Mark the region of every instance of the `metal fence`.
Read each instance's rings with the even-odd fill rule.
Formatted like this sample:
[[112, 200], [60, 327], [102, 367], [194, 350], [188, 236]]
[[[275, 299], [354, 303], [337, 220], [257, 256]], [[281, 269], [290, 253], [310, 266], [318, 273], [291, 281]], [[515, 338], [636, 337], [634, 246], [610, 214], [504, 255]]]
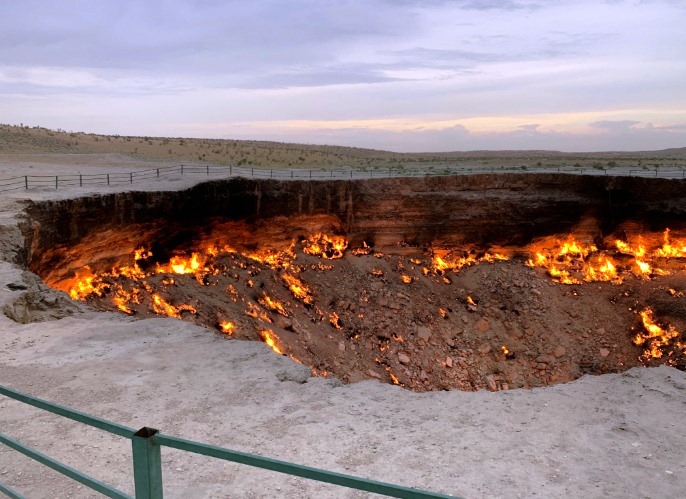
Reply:
[[286, 180], [291, 179], [311, 179], [315, 180], [439, 176], [464, 175], [484, 173], [555, 173], [585, 175], [675, 178], [681, 179], [686, 178], [686, 168], [643, 169], [621, 168], [592, 168], [562, 167], [549, 168], [543, 167], [482, 167], [468, 168], [456, 166], [434, 167], [408, 169], [396, 167], [382, 168], [296, 169], [274, 169], [225, 166], [179, 165], [125, 172], [85, 174], [28, 175], [0, 178], [0, 192], [4, 192], [35, 189], [56, 189], [70, 187], [112, 186], [129, 184], [133, 185], [140, 181], [161, 179], [186, 175], [191, 176], [202, 176], [219, 178], [226, 177], [269, 178]]
[[[166, 435], [155, 429], [144, 427], [137, 431], [131, 428], [61, 406], [0, 385], [0, 394], [38, 408], [131, 440], [135, 495], [135, 499], [157, 499], [163, 497], [163, 487], [161, 461], [161, 446], [167, 447], [299, 477], [392, 497], [413, 499], [455, 497], [319, 469], [232, 450]], [[132, 497], [108, 484], [104, 483], [27, 446], [0, 432], [0, 442], [17, 451], [71, 478], [108, 497], [117, 498], [128, 498]], [[0, 483], [0, 491], [12, 498], [24, 498], [21, 494], [7, 485]]]

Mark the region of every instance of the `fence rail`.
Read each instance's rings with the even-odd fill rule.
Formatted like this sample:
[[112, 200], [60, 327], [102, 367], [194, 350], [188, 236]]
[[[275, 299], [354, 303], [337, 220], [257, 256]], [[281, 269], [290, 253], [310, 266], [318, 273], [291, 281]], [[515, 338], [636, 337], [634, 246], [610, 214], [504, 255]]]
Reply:
[[28, 175], [0, 178], [0, 192], [35, 189], [56, 189], [68, 187], [81, 187], [131, 185], [143, 180], [153, 180], [179, 176], [234, 177], [286, 179], [303, 180], [386, 178], [465, 175], [484, 173], [554, 173], [584, 175], [650, 177], [686, 179], [686, 167], [669, 169], [593, 168], [561, 167], [550, 168], [540, 167], [495, 167], [469, 168], [454, 166], [407, 169], [399, 167], [366, 169], [362, 168], [318, 169], [272, 169], [223, 166], [179, 165], [125, 172], [82, 174]]
[[[156, 429], [144, 427], [137, 431], [131, 428], [52, 403], [0, 385], [0, 394], [32, 406], [131, 440], [135, 495], [135, 499], [159, 499], [163, 497], [163, 487], [161, 461], [161, 447], [167, 447], [299, 477], [393, 497], [414, 499], [455, 497], [319, 469], [288, 462], [236, 451], [162, 434]], [[123, 499], [132, 497], [113, 487], [64, 464], [0, 432], [0, 443], [5, 445], [67, 476], [108, 497]], [[0, 491], [12, 498], [23, 498], [20, 493], [8, 486], [0, 483]]]

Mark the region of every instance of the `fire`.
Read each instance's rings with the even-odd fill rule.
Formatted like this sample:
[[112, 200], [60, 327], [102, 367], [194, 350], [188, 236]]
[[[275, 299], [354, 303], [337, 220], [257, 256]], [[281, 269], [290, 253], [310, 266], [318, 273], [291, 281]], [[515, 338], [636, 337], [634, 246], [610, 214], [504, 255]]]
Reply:
[[619, 278], [617, 274], [616, 266], [609, 257], [601, 254], [598, 260], [597, 266], [590, 265], [586, 266], [584, 280], [588, 282], [605, 281], [617, 281]]
[[98, 296], [102, 296], [106, 285], [102, 282], [101, 278], [90, 273], [90, 268], [86, 266], [84, 269], [88, 274], [80, 277], [77, 274], [76, 281], [69, 290], [69, 294], [72, 299], [85, 300], [89, 295], [94, 294]]
[[670, 229], [665, 229], [663, 236], [663, 245], [655, 251], [655, 256], [659, 257], [670, 258], [686, 258], [686, 241], [681, 240], [675, 245], [670, 244]]
[[283, 273], [281, 277], [286, 285], [289, 289], [295, 298], [299, 299], [306, 304], [310, 305], [314, 302], [314, 298], [311, 293], [310, 289], [297, 277], [295, 275]]
[[334, 328], [338, 329], [342, 329], [342, 325], [341, 324], [339, 315], [335, 312], [331, 312], [329, 317], [329, 321]]
[[371, 272], [372, 275], [379, 277], [383, 277], [383, 271], [379, 269], [372, 269]]
[[245, 315], [258, 319], [264, 322], [271, 323], [272, 321], [270, 317], [263, 311], [258, 307], [249, 301], [247, 304], [248, 308], [244, 311]]
[[401, 277], [402, 282], [406, 284], [408, 284], [412, 283], [413, 280], [411, 276], [404, 274]]
[[343, 236], [329, 236], [325, 234], [319, 233], [315, 235], [307, 237], [302, 244], [302, 248], [303, 252], [309, 255], [318, 256], [329, 259], [343, 258], [344, 252], [348, 245], [348, 241]]
[[230, 321], [223, 321], [219, 323], [221, 330], [221, 331], [226, 334], [231, 335], [235, 332], [236, 327], [234, 323]]
[[280, 341], [278, 336], [271, 330], [265, 329], [266, 330], [261, 330], [259, 334], [263, 342], [267, 344], [272, 350], [278, 354], [283, 355], [284, 353], [279, 344]]
[[354, 256], [367, 255], [371, 252], [372, 248], [368, 246], [366, 242], [363, 241], [362, 246], [354, 249], [353, 250], [352, 252]]
[[265, 293], [263, 293], [257, 298], [258, 302], [266, 308], [282, 315], [289, 318], [290, 314], [283, 304], [277, 300], [271, 297]]
[[655, 319], [653, 309], [647, 308], [639, 313], [645, 333], [639, 333], [634, 337], [633, 341], [635, 345], [644, 346], [644, 351], [639, 359], [645, 363], [653, 359], [657, 359], [661, 358], [665, 355], [672, 356], [676, 350], [679, 356], [686, 356], [686, 344], [679, 341], [672, 341], [681, 336], [681, 334], [673, 325], [669, 324], [666, 329], [660, 326]]
[[470, 295], [467, 295], [466, 300], [467, 304], [475, 308], [477, 307], [477, 305]]
[[472, 252], [467, 252], [461, 256], [457, 256], [451, 253], [448, 254], [444, 257], [434, 254], [432, 261], [432, 265], [434, 272], [440, 275], [448, 271], [458, 271], [463, 268], [483, 262], [492, 263], [499, 261], [504, 261], [510, 259], [502, 253], [492, 253], [486, 252], [480, 257]]
[[162, 273], [189, 274], [194, 274], [208, 270], [205, 266], [205, 257], [199, 253], [193, 252], [190, 257], [178, 255], [171, 258], [167, 265], [156, 264], [156, 273]]
[[152, 296], [152, 307], [154, 312], [159, 315], [164, 315], [169, 317], [180, 318], [183, 311], [186, 311], [192, 314], [196, 314], [197, 313], [196, 309], [189, 305], [183, 304], [176, 307], [170, 304], [159, 295], [155, 293]]

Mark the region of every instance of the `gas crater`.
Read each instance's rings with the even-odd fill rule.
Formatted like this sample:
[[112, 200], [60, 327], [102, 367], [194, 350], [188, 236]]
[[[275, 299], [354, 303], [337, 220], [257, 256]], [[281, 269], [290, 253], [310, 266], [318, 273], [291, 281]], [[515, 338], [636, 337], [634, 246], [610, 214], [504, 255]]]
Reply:
[[98, 309], [116, 311], [140, 318], [162, 315], [190, 321], [233, 340], [257, 340], [309, 367], [315, 375], [335, 377], [346, 383], [372, 378], [417, 391], [529, 388], [574, 380], [582, 375], [623, 371], [634, 366], [666, 364], [686, 368], [686, 223], [686, 183], [677, 180], [520, 174], [309, 182], [236, 179], [203, 183], [186, 191], [121, 193], [28, 204], [22, 226], [26, 242], [22, 262], [51, 286]]

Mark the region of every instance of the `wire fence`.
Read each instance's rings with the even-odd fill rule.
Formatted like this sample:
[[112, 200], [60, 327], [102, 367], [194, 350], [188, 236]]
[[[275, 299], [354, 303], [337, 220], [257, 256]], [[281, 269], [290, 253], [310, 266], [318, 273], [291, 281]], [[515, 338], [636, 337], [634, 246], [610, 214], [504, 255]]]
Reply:
[[0, 192], [53, 189], [132, 185], [143, 181], [160, 180], [183, 176], [201, 176], [218, 178], [237, 177], [269, 179], [298, 180], [354, 179], [467, 175], [490, 173], [551, 173], [580, 175], [650, 177], [677, 179], [686, 179], [686, 167], [652, 169], [638, 168], [596, 168], [562, 167], [549, 168], [543, 167], [466, 167], [453, 166], [418, 168], [411, 169], [398, 167], [369, 169], [363, 168], [317, 169], [273, 169], [226, 166], [179, 165], [125, 172], [95, 173], [85, 174], [29, 175], [0, 178]]

